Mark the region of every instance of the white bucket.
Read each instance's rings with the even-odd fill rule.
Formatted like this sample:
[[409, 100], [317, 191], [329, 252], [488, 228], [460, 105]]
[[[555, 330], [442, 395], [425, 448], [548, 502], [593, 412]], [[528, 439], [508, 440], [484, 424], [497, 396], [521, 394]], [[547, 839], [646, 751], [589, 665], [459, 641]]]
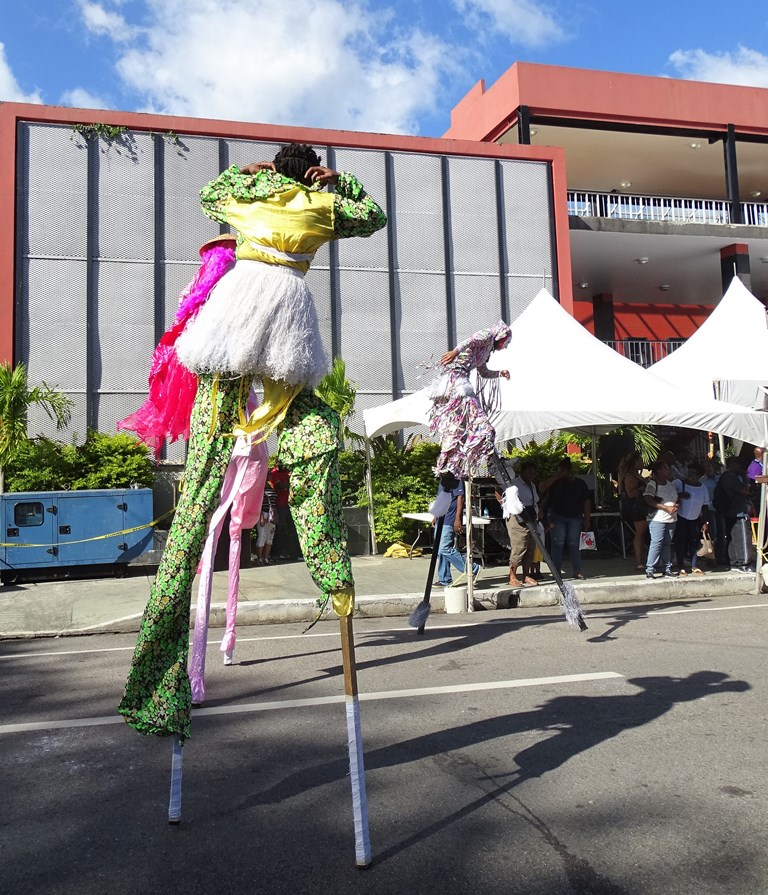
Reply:
[[445, 613], [467, 613], [467, 585], [454, 587], [444, 587], [444, 593]]

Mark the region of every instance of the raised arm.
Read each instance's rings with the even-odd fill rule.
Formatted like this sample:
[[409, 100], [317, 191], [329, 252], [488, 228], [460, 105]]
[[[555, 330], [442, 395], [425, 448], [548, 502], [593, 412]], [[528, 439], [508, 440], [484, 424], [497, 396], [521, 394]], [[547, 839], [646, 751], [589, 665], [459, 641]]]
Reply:
[[353, 175], [347, 172], [339, 172], [335, 183], [334, 222], [334, 232], [337, 238], [366, 237], [371, 235], [384, 227], [387, 222], [386, 214], [381, 208], [365, 191], [359, 180]]

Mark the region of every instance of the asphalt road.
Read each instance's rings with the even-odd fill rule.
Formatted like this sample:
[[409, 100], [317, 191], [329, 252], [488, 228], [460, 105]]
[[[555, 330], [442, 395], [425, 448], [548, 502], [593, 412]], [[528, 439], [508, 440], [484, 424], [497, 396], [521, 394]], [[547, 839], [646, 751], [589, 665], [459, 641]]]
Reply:
[[768, 599], [742, 596], [708, 601], [604, 608], [588, 612], [589, 630], [581, 635], [552, 610], [519, 610], [430, 619], [424, 638], [394, 619], [358, 620], [356, 634], [373, 862], [364, 872], [355, 868], [338, 625], [325, 621], [302, 637], [300, 624], [243, 629], [231, 668], [222, 667], [214, 630], [209, 653], [208, 702], [193, 718], [193, 736], [185, 747], [183, 821], [178, 827], [166, 824], [171, 742], [135, 734], [114, 714], [131, 654], [133, 635], [0, 642], [0, 892], [18, 895], [157, 893], [409, 893], [492, 895], [760, 895], [768, 892], [768, 786], [765, 772]]

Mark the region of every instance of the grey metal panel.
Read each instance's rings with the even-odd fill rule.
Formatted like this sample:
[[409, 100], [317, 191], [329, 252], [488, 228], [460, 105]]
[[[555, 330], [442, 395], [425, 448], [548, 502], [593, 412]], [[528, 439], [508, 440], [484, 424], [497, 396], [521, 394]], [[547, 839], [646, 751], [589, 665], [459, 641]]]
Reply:
[[332, 319], [330, 273], [327, 269], [312, 267], [306, 277], [306, 282], [312, 292], [314, 298], [322, 341], [327, 355], [330, 361], [332, 354]]
[[99, 141], [97, 159], [98, 195], [97, 199], [98, 213], [96, 247], [98, 255], [103, 258], [152, 260], [154, 256], [154, 147], [151, 135], [143, 133], [134, 133], [130, 141], [114, 142]]
[[191, 282], [199, 268], [199, 258], [194, 262], [179, 264], [166, 264], [164, 281], [165, 285], [164, 307], [165, 311], [165, 328], [168, 329], [173, 323], [179, 306], [181, 294]]
[[458, 275], [454, 275], [455, 289], [456, 329], [457, 341], [461, 341], [479, 329], [488, 327], [499, 320], [501, 316], [500, 282], [498, 275]]
[[215, 139], [183, 136], [176, 145], [166, 139], [163, 147], [164, 163], [164, 174], [163, 183], [165, 207], [163, 235], [166, 259], [177, 261], [191, 261], [197, 258], [200, 245], [220, 232], [219, 225], [205, 216], [200, 208], [199, 191], [219, 174], [218, 143]]
[[495, 164], [493, 160], [462, 158], [448, 158], [450, 222], [449, 223], [454, 272], [476, 271], [486, 273], [498, 273], [499, 265], [498, 236], [498, 220], [496, 202]]
[[38, 383], [43, 380], [64, 390], [85, 390], [87, 383], [86, 366], [87, 340], [86, 262], [75, 260], [43, 260], [31, 259], [22, 264], [19, 314], [22, 331], [20, 360], [27, 365], [31, 382]]
[[145, 387], [153, 349], [155, 344], [153, 318], [151, 313], [153, 288], [153, 266], [149, 264], [110, 262], [102, 262], [98, 269], [98, 303], [95, 350], [95, 386], [101, 389], [127, 389], [140, 391]]
[[[27, 427], [28, 434], [32, 437], [41, 435], [65, 442], [72, 442], [83, 443], [87, 430], [87, 408], [86, 397], [83, 393], [72, 392], [62, 389], [62, 393], [73, 401], [70, 424], [61, 430], [57, 429], [54, 421], [50, 419], [40, 407], [36, 406], [30, 408]], [[53, 378], [47, 380], [50, 384], [54, 384]]]
[[447, 349], [447, 324], [445, 316], [445, 288], [444, 279], [441, 275], [412, 273], [397, 273], [395, 280], [395, 297], [397, 312], [396, 328], [401, 360], [400, 369], [395, 371], [398, 391], [414, 391], [424, 386], [431, 379], [431, 374], [426, 374], [421, 364], [437, 358]]
[[341, 333], [340, 354], [344, 359], [348, 378], [360, 383], [365, 383], [365, 387], [391, 393], [391, 367], [388, 275], [386, 271], [380, 272], [343, 270], [339, 274], [341, 298]]
[[394, 233], [395, 253], [395, 265], [402, 270], [417, 270], [440, 271], [444, 270], [443, 218], [440, 161], [439, 156], [419, 156], [415, 154], [393, 153], [395, 208], [388, 208]]
[[68, 126], [32, 124], [21, 124], [19, 130], [21, 146], [26, 148], [26, 155], [22, 157], [22, 175], [17, 184], [18, 207], [24, 221], [22, 252], [34, 256], [85, 257], [87, 242], [87, 150], [85, 141]]
[[281, 144], [276, 143], [248, 140], [227, 140], [230, 165], [235, 164], [241, 167], [254, 162], [271, 161], [279, 150]]
[[508, 282], [509, 306], [509, 320], [514, 321], [524, 311], [542, 288], [552, 291], [552, 282], [551, 277], [543, 278], [537, 274], [524, 277], [509, 277]]
[[511, 275], [538, 275], [538, 286], [532, 294], [531, 299], [541, 287], [544, 275], [552, 276], [552, 255], [547, 176], [547, 165], [541, 162], [504, 161], [502, 167], [503, 196], [505, 212], [506, 249], [508, 270]]
[[[338, 150], [335, 154], [335, 168], [340, 171], [347, 171], [355, 175], [361, 182], [367, 193], [386, 211], [385, 202], [386, 178], [384, 153], [370, 151]], [[338, 245], [340, 267], [382, 269], [387, 267], [387, 231], [385, 227], [370, 237], [339, 240]]]
[[166, 442], [165, 451], [166, 462], [173, 463], [183, 464], [186, 459], [186, 441], [182, 440], [179, 440], [171, 444], [167, 443]]
[[[510, 161], [499, 162], [504, 242], [500, 248], [493, 160], [449, 157], [446, 164], [449, 193], [443, 200], [440, 155], [391, 152], [392, 189], [388, 228], [367, 239], [346, 240], [321, 248], [306, 279], [315, 296], [323, 341], [330, 355], [334, 320], [339, 349], [358, 385], [358, 411], [387, 401], [392, 387], [392, 343], [396, 354], [394, 386], [398, 395], [423, 387], [432, 376], [419, 365], [448, 349], [447, 289], [453, 287], [456, 334], [461, 338], [499, 319], [502, 281], [508, 285], [510, 318], [514, 320], [543, 285], [552, 288], [552, 253], [546, 163]], [[154, 346], [154, 287], [160, 285], [164, 325], [172, 324], [180, 293], [198, 270], [198, 247], [220, 229], [199, 210], [199, 189], [219, 173], [221, 145], [230, 164], [272, 159], [278, 143], [181, 136], [179, 146], [135, 133], [123, 148], [98, 142], [98, 251], [95, 266], [93, 383], [115, 394], [94, 395], [101, 429], [136, 409], [144, 398], [151, 352]], [[18, 189], [24, 246], [38, 254], [85, 256], [88, 172], [84, 144], [80, 145], [68, 126], [22, 125], [21, 142], [28, 149]], [[31, 375], [75, 391], [86, 389], [86, 262], [32, 261], [22, 265], [19, 304], [21, 358], [29, 362]], [[336, 149], [316, 145], [324, 162], [357, 175], [368, 192], [385, 206], [387, 153], [379, 150]], [[154, 280], [155, 141], [162, 167], [161, 276]], [[84, 431], [84, 396], [80, 395], [74, 431]], [[390, 284], [387, 247], [391, 237], [395, 270]], [[454, 270], [446, 280], [446, 231]], [[169, 447], [170, 459], [183, 460], [184, 447]], [[147, 263], [116, 263], [108, 258], [140, 260]]]
[[94, 399], [94, 404], [98, 431], [113, 432], [117, 431], [117, 423], [137, 410], [145, 400], [145, 395], [137, 392], [116, 393], [105, 390], [97, 393]]

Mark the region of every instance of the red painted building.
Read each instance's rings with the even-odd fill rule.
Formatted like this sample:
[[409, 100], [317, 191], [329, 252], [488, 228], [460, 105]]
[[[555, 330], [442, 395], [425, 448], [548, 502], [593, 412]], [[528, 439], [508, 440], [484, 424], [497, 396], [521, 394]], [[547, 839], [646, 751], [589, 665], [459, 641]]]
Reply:
[[517, 62], [489, 88], [480, 80], [453, 110], [447, 137], [500, 143], [559, 147], [564, 151], [569, 213], [569, 236], [575, 316], [603, 340], [670, 340], [672, 344], [691, 335], [720, 298], [734, 274], [739, 274], [755, 295], [768, 304], [768, 90]]

